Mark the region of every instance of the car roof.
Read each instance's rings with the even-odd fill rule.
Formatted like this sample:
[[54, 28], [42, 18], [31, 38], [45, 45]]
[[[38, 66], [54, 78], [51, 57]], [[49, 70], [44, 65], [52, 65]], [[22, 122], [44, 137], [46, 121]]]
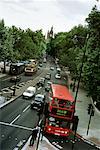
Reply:
[[31, 86], [26, 89], [28, 90], [35, 90], [37, 88], [35, 87]]
[[44, 98], [44, 95], [42, 94], [37, 94], [36, 97], [40, 97]]
[[47, 84], [52, 84], [52, 82], [50, 81], [48, 81]]
[[41, 77], [40, 80], [44, 80], [46, 79]]

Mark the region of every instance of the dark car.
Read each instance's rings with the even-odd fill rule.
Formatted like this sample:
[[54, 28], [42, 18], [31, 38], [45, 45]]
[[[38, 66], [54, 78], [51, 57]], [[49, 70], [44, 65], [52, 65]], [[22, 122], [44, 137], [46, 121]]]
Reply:
[[37, 86], [44, 86], [45, 82], [45, 78], [40, 78], [39, 83], [38, 81]]
[[49, 80], [51, 79], [51, 74], [49, 73], [48, 72], [45, 78]]
[[45, 95], [39, 94], [38, 93], [35, 97], [35, 98], [31, 103], [31, 109], [34, 109], [38, 111], [42, 110], [43, 111], [45, 100]]
[[45, 87], [45, 91], [49, 92], [51, 84], [53, 83], [49, 81], [48, 81], [46, 86]]
[[10, 79], [11, 82], [19, 82], [21, 79], [21, 77], [19, 76], [12, 76]]

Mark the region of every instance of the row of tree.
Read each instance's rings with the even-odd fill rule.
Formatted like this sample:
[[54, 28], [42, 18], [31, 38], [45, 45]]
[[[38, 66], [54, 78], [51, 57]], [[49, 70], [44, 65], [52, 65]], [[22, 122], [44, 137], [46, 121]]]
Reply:
[[55, 57], [59, 58], [60, 63], [61, 65], [69, 67], [71, 74], [71, 75], [74, 80], [75, 81], [79, 79], [80, 69], [82, 65], [82, 60], [84, 55], [84, 60], [83, 64], [81, 77], [81, 81], [86, 89], [88, 93], [88, 95], [92, 96], [94, 100], [100, 101], [100, 11], [97, 10], [96, 5], [92, 10], [91, 12], [86, 19], [87, 25], [88, 26], [81, 26], [83, 25], [76, 26], [68, 32], [64, 32], [54, 35], [54, 38], [50, 38], [49, 41], [49, 43], [47, 45], [47, 52], [51, 55]]
[[43, 36], [42, 30], [38, 30], [34, 32], [33, 31], [29, 29], [25, 30], [23, 30], [14, 26], [10, 27], [5, 26], [4, 20], [0, 20], [0, 60], [4, 61], [5, 60], [9, 60], [13, 61], [20, 60], [26, 60], [32, 58], [38, 58], [42, 55], [42, 51], [46, 48], [45, 39], [44, 34]]

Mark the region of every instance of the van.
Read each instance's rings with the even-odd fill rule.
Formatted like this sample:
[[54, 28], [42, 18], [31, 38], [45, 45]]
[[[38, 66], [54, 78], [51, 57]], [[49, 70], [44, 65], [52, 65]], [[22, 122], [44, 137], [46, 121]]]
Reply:
[[31, 86], [29, 87], [25, 90], [23, 94], [23, 98], [27, 98], [27, 99], [31, 98], [35, 95], [36, 91], [36, 87]]

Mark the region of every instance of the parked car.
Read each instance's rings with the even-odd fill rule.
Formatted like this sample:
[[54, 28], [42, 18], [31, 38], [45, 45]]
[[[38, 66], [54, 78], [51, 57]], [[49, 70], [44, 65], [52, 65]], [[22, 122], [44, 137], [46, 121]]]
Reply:
[[53, 83], [48, 81], [46, 86], [45, 87], [45, 91], [49, 92], [50, 88], [50, 85]]
[[21, 80], [21, 76], [13, 76], [10, 78], [10, 82], [19, 82]]
[[35, 95], [36, 91], [36, 87], [31, 86], [29, 87], [25, 90], [23, 94], [23, 98], [28, 98], [26, 99], [31, 98]]
[[51, 79], [51, 74], [49, 73], [48, 72], [45, 78], [49, 80]]
[[45, 78], [40, 78], [39, 83], [38, 81], [37, 86], [44, 86], [45, 82]]
[[38, 93], [35, 97], [35, 98], [31, 103], [31, 109], [34, 109], [38, 111], [41, 110], [43, 111], [45, 99], [45, 95], [39, 94]]
[[60, 74], [56, 74], [55, 77], [57, 79], [61, 79], [61, 75]]

